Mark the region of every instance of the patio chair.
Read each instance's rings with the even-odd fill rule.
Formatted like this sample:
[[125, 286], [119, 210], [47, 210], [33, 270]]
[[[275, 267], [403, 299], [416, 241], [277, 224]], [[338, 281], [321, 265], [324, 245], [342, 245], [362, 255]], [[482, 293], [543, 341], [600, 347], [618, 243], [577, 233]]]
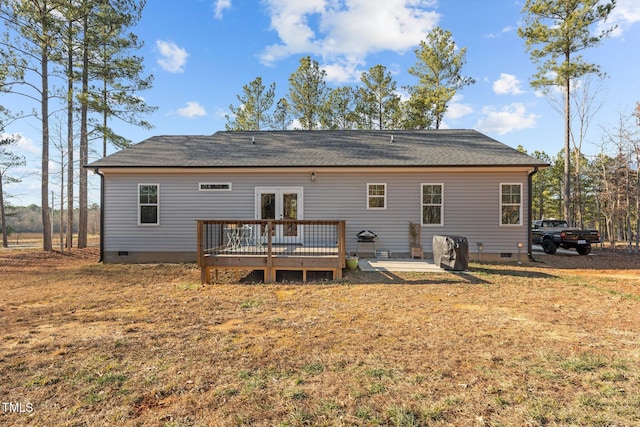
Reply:
[[[245, 235], [247, 245], [254, 248], [255, 252], [260, 252], [264, 250], [264, 243], [267, 239], [267, 234], [268, 226], [266, 225], [252, 224], [254, 225], [247, 225], [248, 229], [247, 233]], [[260, 233], [261, 227], [262, 229], [262, 233]]]
[[241, 227], [239, 227], [235, 224], [225, 225], [225, 231], [227, 242], [226, 249], [231, 251], [235, 251], [241, 248], [242, 244], [242, 238]]

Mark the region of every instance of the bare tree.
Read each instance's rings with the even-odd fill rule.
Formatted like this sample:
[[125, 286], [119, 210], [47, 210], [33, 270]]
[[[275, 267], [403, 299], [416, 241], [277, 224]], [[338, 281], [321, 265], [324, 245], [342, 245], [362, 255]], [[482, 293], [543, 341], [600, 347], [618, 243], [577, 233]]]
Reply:
[[615, 241], [625, 240], [630, 243], [633, 234], [632, 221], [638, 213], [632, 209], [636, 204], [633, 199], [638, 191], [634, 189], [635, 185], [632, 179], [634, 162], [633, 153], [635, 148], [634, 144], [637, 138], [631, 125], [629, 116], [619, 114], [618, 124], [611, 129], [604, 128], [605, 135], [602, 146], [602, 152], [609, 148], [615, 154], [605, 162], [601, 158], [601, 199], [605, 204], [605, 211], [608, 215], [608, 220], [611, 243], [615, 245]]
[[582, 148], [587, 136], [589, 128], [593, 118], [600, 110], [603, 104], [601, 96], [602, 90], [602, 79], [598, 76], [592, 74], [588, 74], [577, 83], [573, 94], [574, 108], [571, 110], [573, 114], [572, 120], [577, 121], [576, 125], [571, 127], [571, 140], [575, 157], [573, 162], [574, 168], [576, 223], [578, 223], [580, 227], [584, 227], [584, 210], [581, 165]]
[[635, 155], [636, 191], [636, 207], [635, 211], [636, 215], [635, 244], [636, 253], [640, 253], [640, 102], [638, 102], [634, 112], [636, 128], [635, 137], [633, 140], [633, 150]]

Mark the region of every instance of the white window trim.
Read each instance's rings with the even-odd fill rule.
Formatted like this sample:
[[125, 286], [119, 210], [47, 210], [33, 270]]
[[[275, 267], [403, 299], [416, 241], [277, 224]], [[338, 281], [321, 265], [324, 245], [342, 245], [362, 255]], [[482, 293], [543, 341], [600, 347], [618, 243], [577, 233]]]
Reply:
[[[522, 227], [524, 223], [523, 218], [523, 202], [524, 198], [523, 193], [523, 184], [516, 182], [501, 182], [499, 185], [499, 213], [498, 222], [501, 227]], [[520, 187], [519, 220], [521, 221], [517, 224], [502, 224], [502, 209], [503, 208], [502, 195], [503, 185], [515, 185]], [[510, 206], [514, 204], [507, 204], [503, 206]]]
[[[367, 210], [386, 210], [387, 208], [387, 184], [385, 183], [367, 183], [366, 186], [366, 206]], [[374, 185], [383, 186], [384, 188], [384, 207], [370, 207], [369, 202], [370, 197], [380, 197], [378, 196], [371, 196], [369, 193], [369, 187]]]
[[[199, 182], [198, 185], [198, 190], [204, 192], [225, 192], [232, 191], [232, 183], [230, 182]], [[203, 185], [219, 185], [228, 186], [228, 188], [218, 189], [220, 188], [202, 188]]]
[[[420, 183], [420, 212], [421, 226], [428, 227], [440, 227], [444, 226], [444, 200], [445, 196], [444, 187], [444, 183]], [[440, 203], [441, 211], [441, 216], [440, 214], [441, 222], [438, 224], [429, 224], [423, 223], [424, 218], [423, 217], [423, 208], [425, 205], [423, 202], [423, 196], [424, 186], [428, 186], [427, 185], [431, 186], [435, 186], [439, 185], [442, 191], [441, 194], [441, 205]], [[436, 204], [431, 206], [437, 206]]]
[[[137, 198], [137, 212], [138, 226], [147, 227], [156, 227], [160, 225], [160, 185], [157, 183], [139, 183], [137, 187], [137, 192], [136, 196]], [[140, 186], [157, 186], [157, 201], [155, 204], [142, 204], [140, 201]], [[141, 223], [141, 206], [153, 206], [155, 205], [157, 208], [157, 221], [154, 223]]]

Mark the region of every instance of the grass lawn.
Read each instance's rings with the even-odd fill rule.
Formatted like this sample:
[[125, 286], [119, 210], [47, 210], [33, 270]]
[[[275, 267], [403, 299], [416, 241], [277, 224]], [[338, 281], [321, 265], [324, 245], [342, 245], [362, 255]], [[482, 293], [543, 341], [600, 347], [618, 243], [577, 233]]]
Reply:
[[471, 264], [467, 273], [381, 273], [348, 272], [341, 282], [254, 284], [250, 275], [233, 284], [233, 273], [223, 277], [223, 284], [200, 286], [200, 271], [193, 265], [104, 265], [96, 263], [95, 248], [66, 255], [29, 250], [0, 250], [0, 425], [93, 426], [111, 425], [150, 426], [373, 426], [570, 426], [640, 426], [640, 257], [598, 252], [590, 257], [545, 257], [545, 262], [520, 265]]

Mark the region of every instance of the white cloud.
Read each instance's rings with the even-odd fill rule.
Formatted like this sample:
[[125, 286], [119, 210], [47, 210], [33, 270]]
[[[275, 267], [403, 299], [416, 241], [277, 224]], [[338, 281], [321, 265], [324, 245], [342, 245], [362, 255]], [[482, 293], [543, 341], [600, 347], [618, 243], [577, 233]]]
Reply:
[[186, 102], [186, 106], [177, 110], [178, 114], [183, 117], [190, 118], [206, 116], [206, 112], [204, 108], [198, 102], [192, 101]]
[[157, 60], [158, 64], [166, 71], [173, 73], [180, 73], [184, 72], [184, 67], [189, 56], [186, 50], [180, 47], [173, 42], [169, 41], [157, 40], [156, 43], [160, 56]]
[[504, 107], [498, 111], [491, 107], [487, 107], [483, 108], [484, 117], [476, 123], [475, 128], [482, 132], [503, 135], [513, 131], [535, 127], [538, 115], [528, 112], [523, 104], [519, 103], [514, 103]]
[[42, 154], [42, 147], [35, 144], [34, 141], [18, 132], [12, 134], [2, 133], [0, 137], [4, 139], [5, 138], [11, 137], [15, 138], [15, 145], [9, 146], [7, 150], [15, 154], [29, 156], [38, 155], [38, 156]]
[[493, 90], [495, 94], [501, 95], [510, 94], [514, 95], [523, 93], [520, 85], [520, 81], [513, 75], [505, 73], [501, 73], [500, 78], [493, 83]]
[[222, 19], [224, 10], [232, 8], [231, 7], [231, 0], [218, 0], [215, 2], [214, 11], [214, 15], [216, 19]]
[[277, 32], [280, 42], [266, 47], [261, 56], [262, 63], [269, 64], [292, 55], [307, 54], [322, 56], [327, 69], [331, 69], [334, 79], [352, 79], [357, 68], [368, 54], [387, 50], [404, 52], [415, 47], [439, 23], [440, 15], [432, 10], [435, 4], [434, 0], [344, 0], [340, 1], [314, 0], [303, 1], [297, 0], [265, 0], [271, 17], [271, 29]]
[[230, 115], [229, 111], [224, 109], [220, 107], [216, 107], [213, 113], [212, 114], [214, 118], [222, 120], [222, 119], [226, 119], [226, 115]]
[[627, 28], [636, 23], [640, 22], [640, 2], [637, 0], [618, 0], [606, 23], [601, 23], [599, 27], [601, 29], [610, 27], [613, 25], [617, 25], [617, 27], [612, 34], [613, 37], [621, 37]]
[[445, 115], [445, 119], [450, 120], [456, 120], [473, 113], [473, 107], [469, 104], [462, 103], [463, 95], [456, 94], [450, 101]]
[[518, 27], [517, 25], [515, 26], [510, 26], [512, 25], [502, 28], [499, 34], [491, 33], [490, 33], [485, 37], [490, 38], [496, 38], [501, 37], [502, 34], [507, 34], [514, 31], [517, 31]]
[[337, 62], [332, 64], [322, 65], [322, 69], [326, 71], [327, 75], [327, 81], [336, 83], [352, 81], [358, 81], [364, 71], [358, 67], [365, 64], [363, 62], [357, 59], [348, 60]]

